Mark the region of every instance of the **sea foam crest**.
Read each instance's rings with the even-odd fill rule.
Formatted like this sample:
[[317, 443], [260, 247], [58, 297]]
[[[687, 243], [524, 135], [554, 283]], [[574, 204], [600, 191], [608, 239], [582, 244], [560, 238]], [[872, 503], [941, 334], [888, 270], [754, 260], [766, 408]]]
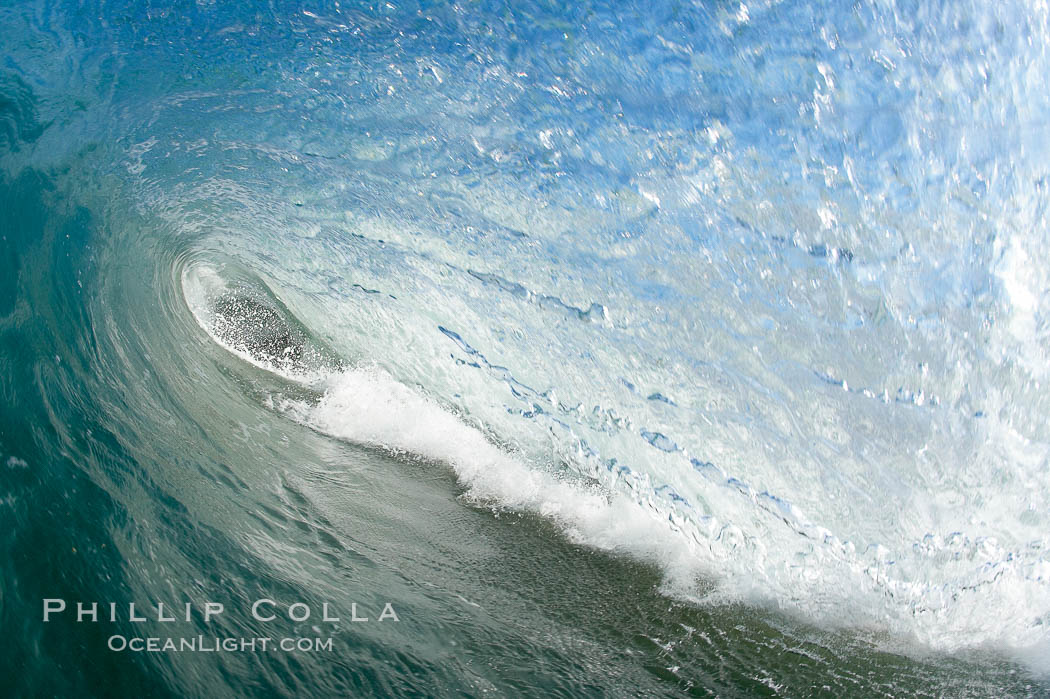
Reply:
[[496, 504], [500, 507], [537, 513], [556, 522], [577, 542], [661, 562], [667, 571], [684, 573], [692, 567], [691, 547], [686, 539], [671, 536], [669, 522], [626, 496], [567, 480], [542, 465], [531, 464], [513, 451], [494, 444], [483, 432], [420, 391], [403, 384], [379, 367], [357, 367], [333, 374], [321, 399], [315, 404], [293, 400], [279, 401], [279, 407], [292, 417], [328, 435], [351, 442], [380, 448], [396, 455], [416, 457], [445, 464], [451, 468], [473, 502]]

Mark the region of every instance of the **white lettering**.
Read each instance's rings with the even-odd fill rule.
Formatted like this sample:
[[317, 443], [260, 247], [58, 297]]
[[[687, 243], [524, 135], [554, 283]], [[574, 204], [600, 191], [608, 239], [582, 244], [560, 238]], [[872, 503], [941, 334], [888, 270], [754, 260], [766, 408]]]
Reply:
[[43, 614], [43, 621], [48, 623], [50, 614], [60, 612], [65, 610], [66, 604], [63, 599], [46, 599], [42, 602], [44, 603]]
[[91, 603], [90, 608], [88, 608], [81, 602], [77, 602], [77, 621], [81, 622], [85, 616], [90, 616], [92, 622], [97, 622], [97, 617], [98, 607], [97, 603]]
[[254, 618], [260, 621], [272, 621], [275, 617], [274, 613], [268, 616], [262, 616], [259, 611], [259, 607], [264, 604], [268, 604], [272, 606], [276, 604], [273, 600], [264, 598], [256, 601], [252, 606], [251, 611]]
[[[288, 609], [288, 615], [291, 620], [300, 622], [309, 619], [311, 612], [309, 606], [302, 602], [298, 602], [291, 605]], [[300, 617], [295, 611], [297, 608], [303, 610]]]
[[224, 610], [224, 606], [220, 603], [206, 602], [204, 612], [204, 620], [206, 623], [210, 621], [211, 616], [215, 615], [222, 614]]
[[394, 621], [399, 621], [399, 618], [392, 606], [390, 602], [386, 603], [382, 612], [379, 618], [379, 621], [383, 621], [387, 619], [391, 619]]
[[[145, 622], [147, 618], [143, 617], [137, 617], [136, 612], [135, 603], [129, 603], [129, 622]], [[132, 650], [136, 650], [133, 647]]]
[[164, 616], [164, 604], [159, 602], [158, 607], [158, 622], [173, 622], [177, 620], [173, 617], [168, 617]]

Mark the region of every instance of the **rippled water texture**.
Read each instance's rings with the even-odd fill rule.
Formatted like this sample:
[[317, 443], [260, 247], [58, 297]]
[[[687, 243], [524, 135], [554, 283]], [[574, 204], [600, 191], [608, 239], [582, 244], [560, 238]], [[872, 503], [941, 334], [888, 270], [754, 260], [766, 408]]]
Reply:
[[[871, 3], [402, 3], [138, 4], [33, 2], [0, 5], [0, 614], [5, 637], [0, 680], [17, 694], [482, 693], [520, 694], [1037, 695], [1050, 692], [1050, 402], [1048, 173], [1050, 8], [1043, 2], [900, 2]], [[399, 608], [398, 624], [259, 624], [244, 615], [187, 624], [179, 633], [333, 635], [333, 654], [121, 654], [105, 650], [110, 634], [139, 632], [132, 623], [40, 622], [43, 597], [140, 603], [225, 600], [232, 610], [261, 597]]]

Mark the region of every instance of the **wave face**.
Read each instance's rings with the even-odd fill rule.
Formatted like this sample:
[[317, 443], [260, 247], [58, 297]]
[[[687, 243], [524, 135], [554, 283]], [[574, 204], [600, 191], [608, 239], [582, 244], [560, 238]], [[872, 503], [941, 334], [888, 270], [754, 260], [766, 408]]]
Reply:
[[[176, 11], [137, 5], [27, 3], [1, 8], [0, 155], [10, 219], [0, 271], [0, 313], [9, 348], [0, 385], [12, 398], [0, 447], [10, 478], [28, 478], [32, 458], [75, 461], [127, 538], [121, 550], [152, 561], [173, 546], [142, 543], [128, 524], [174, 491], [232, 548], [280, 562], [282, 546], [247, 533], [245, 520], [215, 502], [248, 502], [253, 475], [230, 465], [239, 446], [215, 424], [234, 424], [258, 463], [290, 458], [259, 435], [304, 426], [333, 443], [363, 446], [453, 473], [472, 505], [542, 515], [575, 542], [658, 566], [664, 594], [702, 607], [745, 603], [919, 653], [995, 649], [1044, 672], [1050, 667], [1050, 277], [1047, 222], [1050, 12], [1043, 2], [877, 2], [868, 7], [765, 0], [751, 3], [440, 4], [276, 3], [257, 10], [204, 2]], [[129, 564], [125, 589], [142, 591], [145, 580], [192, 574], [197, 561], [137, 577]], [[207, 495], [174, 465], [203, 459]], [[104, 415], [85, 442], [66, 415]], [[12, 485], [11, 504], [36, 502]], [[38, 440], [19, 447], [15, 427]]]

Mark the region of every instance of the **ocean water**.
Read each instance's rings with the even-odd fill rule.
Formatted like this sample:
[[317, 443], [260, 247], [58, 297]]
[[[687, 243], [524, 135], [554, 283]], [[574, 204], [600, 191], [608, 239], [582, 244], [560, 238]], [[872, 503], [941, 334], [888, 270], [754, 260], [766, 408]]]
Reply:
[[[0, 6], [0, 650], [0, 693], [12, 696], [477, 695], [512, 696], [1050, 696], [1050, 364], [1050, 182], [1050, 8], [1044, 1], [714, 2], [161, 2], [2, 2]], [[132, 651], [120, 639], [289, 638], [315, 648]], [[98, 603], [98, 621], [76, 615], [76, 604]]]

